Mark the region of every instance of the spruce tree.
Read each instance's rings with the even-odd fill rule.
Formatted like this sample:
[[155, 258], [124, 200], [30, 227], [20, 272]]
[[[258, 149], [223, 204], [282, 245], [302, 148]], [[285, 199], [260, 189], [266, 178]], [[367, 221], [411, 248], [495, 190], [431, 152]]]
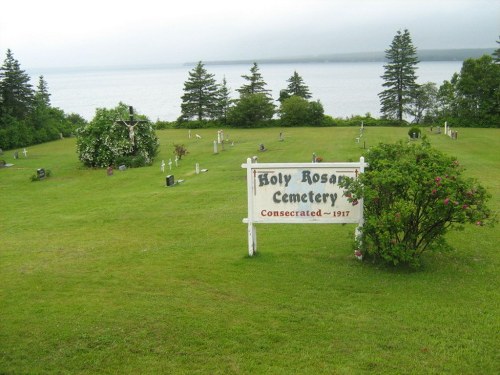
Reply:
[[218, 88], [213, 74], [208, 73], [204, 66], [204, 64], [200, 61], [194, 69], [189, 72], [189, 78], [184, 84], [184, 95], [180, 98], [182, 99], [181, 108], [181, 120], [188, 120], [195, 117], [199, 122], [205, 119], [211, 119], [215, 117], [217, 110], [217, 103], [216, 96]]
[[225, 123], [227, 122], [227, 114], [232, 102], [230, 95], [230, 89], [228, 88], [226, 79], [224, 76], [221, 86], [220, 84], [216, 96], [216, 117], [220, 122]]
[[305, 99], [310, 99], [312, 96], [307, 85], [306, 86], [302, 78], [295, 70], [294, 73], [287, 81], [289, 83], [287, 89], [280, 91], [280, 96], [279, 101], [281, 102], [285, 99], [292, 96], [298, 96]]
[[413, 45], [409, 31], [405, 28], [404, 32], [398, 31], [391, 44], [389, 49], [385, 51], [388, 62], [384, 67], [385, 73], [381, 76], [384, 80], [383, 87], [387, 88], [379, 94], [381, 102], [381, 112], [385, 118], [395, 118], [401, 122], [403, 120], [403, 116], [407, 111], [407, 107], [412, 99], [412, 92], [417, 88], [415, 71], [417, 68], [418, 60], [415, 47]]
[[267, 84], [264, 80], [259, 70], [258, 64], [254, 62], [253, 66], [250, 70], [251, 74], [249, 75], [241, 75], [248, 83], [243, 85], [241, 88], [237, 89], [241, 96], [249, 94], [253, 94], [262, 93], [268, 95], [270, 91], [265, 88]]
[[14, 118], [22, 120], [29, 114], [32, 108], [34, 92], [30, 83], [30, 76], [22, 70], [19, 63], [14, 57], [10, 49], [8, 49], [4, 63], [0, 68], [0, 116], [6, 114], [13, 116]]
[[50, 107], [50, 94], [48, 91], [48, 87], [46, 82], [42, 74], [39, 78], [39, 82], [36, 89], [34, 97], [36, 106], [39, 106]]
[[[496, 64], [500, 64], [500, 48], [497, 48], [493, 53], [492, 55]], [[500, 45], [500, 39], [495, 42]]]

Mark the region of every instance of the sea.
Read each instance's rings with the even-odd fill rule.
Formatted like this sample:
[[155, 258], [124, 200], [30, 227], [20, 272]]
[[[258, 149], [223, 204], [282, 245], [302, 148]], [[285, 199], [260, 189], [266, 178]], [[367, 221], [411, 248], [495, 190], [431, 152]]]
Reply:
[[[114, 108], [120, 102], [133, 106], [136, 112], [145, 115], [152, 121], [173, 121], [179, 118], [184, 85], [189, 77], [188, 73], [193, 69], [194, 65], [178, 64], [179, 65], [90, 68], [63, 68], [27, 69], [33, 88], [37, 85], [39, 76], [43, 75], [48, 86], [52, 107], [58, 107], [68, 113], [77, 113], [87, 120], [91, 120], [94, 116], [97, 108]], [[301, 76], [313, 95], [312, 99], [322, 102], [326, 114], [338, 118], [369, 114], [375, 117], [380, 116], [380, 103], [378, 95], [383, 89], [381, 76], [384, 72], [383, 62], [318, 62], [308, 63], [259, 64], [259, 70], [273, 98], [278, 99], [280, 90], [287, 88], [287, 81], [295, 71]], [[446, 80], [450, 80], [455, 72], [460, 72], [462, 61], [419, 62], [417, 72], [417, 83], [435, 82], [438, 87]], [[220, 84], [225, 77], [233, 99], [238, 97], [237, 89], [245, 83], [244, 75], [250, 75], [251, 64], [230, 64], [208, 65], [204, 66]]]

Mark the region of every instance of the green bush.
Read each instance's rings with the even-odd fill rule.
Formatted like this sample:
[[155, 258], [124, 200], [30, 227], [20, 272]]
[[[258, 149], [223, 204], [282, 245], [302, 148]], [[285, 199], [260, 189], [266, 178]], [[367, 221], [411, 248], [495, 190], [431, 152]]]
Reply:
[[101, 108], [96, 110], [96, 114], [94, 118], [91, 122], [80, 127], [76, 130], [77, 140], [77, 151], [79, 158], [86, 166], [93, 167], [105, 167], [118, 164], [120, 162], [131, 167], [137, 167], [151, 164], [158, 152], [159, 146], [158, 140], [152, 125], [146, 117], [138, 115], [137, 118], [144, 122], [135, 126], [132, 135], [122, 120], [129, 118], [128, 106], [121, 102], [116, 108], [112, 109]]
[[457, 160], [447, 156], [432, 148], [425, 138], [422, 143], [414, 143], [380, 144], [369, 151], [365, 157], [370, 166], [357, 180], [347, 179], [341, 184], [346, 189], [345, 194], [353, 204], [357, 204], [359, 198], [364, 198], [364, 224], [358, 236], [357, 248], [365, 258], [371, 258], [395, 265], [405, 264], [415, 267], [419, 266], [422, 253], [428, 250], [443, 250], [447, 248], [444, 235], [449, 229], [461, 229], [465, 223], [472, 223], [481, 226], [490, 221], [491, 213], [486, 204], [490, 194], [475, 180], [462, 176], [463, 169]]
[[412, 138], [420, 138], [421, 136], [421, 129], [418, 127], [411, 127], [408, 132], [409, 137]]

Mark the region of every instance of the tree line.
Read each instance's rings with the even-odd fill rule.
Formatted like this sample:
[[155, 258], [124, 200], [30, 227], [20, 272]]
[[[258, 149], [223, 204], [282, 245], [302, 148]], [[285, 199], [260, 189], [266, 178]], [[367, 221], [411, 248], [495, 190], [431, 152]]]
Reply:
[[76, 126], [85, 122], [83, 118], [77, 114], [65, 114], [64, 111], [51, 105], [48, 86], [43, 76], [40, 76], [36, 88], [31, 85], [29, 75], [24, 71], [9, 48], [4, 62], [0, 69], [0, 149], [11, 149], [49, 141], [72, 135]]
[[232, 99], [225, 77], [219, 85], [216, 81], [213, 74], [209, 73], [201, 61], [189, 72], [189, 78], [184, 84], [181, 108], [181, 115], [176, 122], [181, 126], [188, 126], [193, 127], [194, 123], [212, 122], [222, 125], [229, 125], [237, 127], [248, 127], [269, 124], [277, 112], [280, 117], [280, 125], [285, 126], [312, 125], [310, 126], [321, 125], [324, 118], [324, 110], [320, 101], [310, 101], [312, 96], [302, 77], [295, 71], [287, 81], [288, 85], [285, 89], [281, 90], [279, 99], [280, 105], [278, 109], [260, 72], [258, 64], [254, 63], [250, 70], [250, 74], [242, 76], [246, 82], [237, 90], [239, 99]]
[[[500, 127], [500, 49], [495, 50], [493, 56], [485, 55], [476, 59], [471, 58], [464, 61], [460, 72], [453, 75], [449, 81], [445, 81], [439, 87], [433, 82], [418, 84], [416, 72], [418, 68], [417, 48], [413, 45], [409, 31], [405, 30], [397, 32], [390, 46], [385, 52], [387, 62], [384, 66], [383, 83], [384, 90], [379, 93], [382, 115], [380, 119], [357, 116], [353, 118], [357, 121], [362, 117], [367, 125], [399, 125], [410, 123], [421, 125], [441, 124], [446, 121], [457, 126], [468, 127]], [[236, 90], [239, 94], [239, 98], [231, 99], [225, 78], [219, 85], [201, 61], [189, 73], [189, 78], [184, 84], [184, 95], [182, 96], [181, 115], [174, 126], [179, 127], [194, 127], [202, 125], [227, 125], [235, 127], [275, 126], [324, 126], [347, 125], [352, 121], [333, 118], [325, 114], [320, 100], [310, 101], [311, 94], [302, 77], [295, 71], [287, 81], [289, 86], [280, 91], [277, 107], [270, 95], [257, 63], [253, 64], [249, 75], [241, 75], [247, 83]]]
[[[385, 54], [387, 62], [384, 66], [383, 89], [379, 94], [381, 109], [381, 119], [375, 119], [368, 114], [344, 119], [334, 118], [325, 114], [321, 100], [313, 100], [310, 90], [298, 72], [294, 71], [276, 100], [272, 98], [257, 63], [253, 64], [248, 75], [242, 75], [245, 82], [237, 91], [238, 97], [233, 99], [225, 78], [219, 84], [201, 61], [191, 70], [184, 84], [180, 117], [173, 123], [157, 121], [156, 127], [217, 127], [221, 126], [244, 127], [273, 126], [316, 126], [359, 125], [360, 119], [368, 126], [402, 125], [409, 122], [420, 125], [442, 124], [446, 121], [455, 126], [466, 127], [500, 127], [500, 48], [496, 49], [493, 54], [465, 60], [460, 71], [439, 86], [432, 82], [417, 84], [418, 56], [408, 30], [397, 32]], [[12, 54], [11, 50], [7, 50], [6, 58], [0, 69], [0, 148], [10, 149], [48, 141], [72, 135], [80, 125], [85, 124], [85, 120], [78, 114], [65, 114], [62, 110], [51, 105], [47, 82], [40, 75], [37, 87], [33, 89], [29, 77]]]

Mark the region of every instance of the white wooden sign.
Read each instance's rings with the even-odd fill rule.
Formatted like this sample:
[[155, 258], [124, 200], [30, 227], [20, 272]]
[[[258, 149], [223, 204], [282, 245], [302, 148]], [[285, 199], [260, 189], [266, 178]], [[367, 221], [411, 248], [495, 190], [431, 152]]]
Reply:
[[346, 177], [355, 178], [367, 167], [362, 156], [359, 162], [333, 163], [255, 163], [249, 158], [241, 167], [247, 169], [248, 215], [243, 221], [248, 224], [249, 255], [253, 255], [256, 250], [256, 232], [254, 223], [357, 223], [362, 226], [363, 220], [363, 207], [362, 200], [350, 202], [344, 194], [344, 190], [339, 187], [339, 182]]

